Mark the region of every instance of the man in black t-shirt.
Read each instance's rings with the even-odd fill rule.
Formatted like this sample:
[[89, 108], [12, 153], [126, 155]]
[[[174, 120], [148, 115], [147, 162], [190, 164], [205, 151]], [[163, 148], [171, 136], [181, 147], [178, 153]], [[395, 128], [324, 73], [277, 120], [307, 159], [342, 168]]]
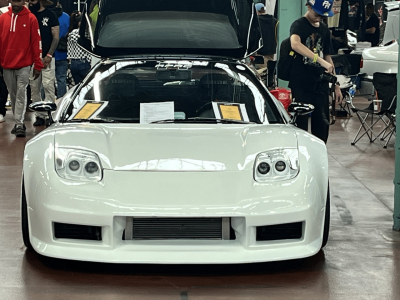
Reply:
[[[59, 39], [59, 23], [58, 18], [54, 12], [46, 8], [46, 6], [54, 4], [48, 0], [30, 0], [29, 4], [29, 8], [36, 17], [38, 21], [42, 43], [42, 58], [44, 67], [40, 76], [37, 80], [30, 80], [32, 101], [35, 102], [41, 101], [41, 88], [42, 84], [45, 94], [45, 101], [55, 101], [55, 62], [53, 58], [53, 55], [57, 47]], [[40, 126], [45, 125], [45, 120], [48, 114], [36, 112], [36, 120], [33, 125], [36, 126]]]
[[276, 53], [277, 47], [277, 35], [276, 37], [278, 23], [277, 19], [273, 16], [266, 13], [264, 4], [258, 2], [255, 6], [257, 12], [258, 18], [260, 25], [261, 33], [263, 41], [263, 45], [257, 52], [258, 55], [262, 55], [264, 60], [264, 64], [258, 64], [255, 66], [259, 69], [257, 71], [259, 74], [268, 73], [268, 61], [273, 61]]
[[380, 32], [380, 22], [378, 17], [375, 13], [374, 9], [374, 5], [372, 3], [368, 3], [366, 7], [366, 18], [367, 16], [366, 28], [365, 41], [370, 42], [372, 47], [377, 46], [378, 46], [379, 42]]
[[[295, 21], [292, 25], [290, 31], [290, 39], [292, 48], [297, 54], [293, 64], [289, 82], [293, 97], [295, 101], [314, 105], [315, 109], [311, 116], [311, 132], [326, 143], [328, 138], [330, 121], [329, 114], [329, 97], [330, 91], [328, 81], [321, 79], [321, 74], [326, 73], [334, 74], [334, 65], [330, 55], [332, 50], [330, 33], [326, 25], [321, 22], [321, 17], [329, 17], [333, 16], [332, 8], [333, 0], [307, 0], [308, 11], [305, 16]], [[307, 131], [308, 129], [308, 116], [299, 116], [296, 122], [298, 127]], [[342, 95], [339, 86], [335, 86], [335, 96], [338, 103], [342, 102]]]

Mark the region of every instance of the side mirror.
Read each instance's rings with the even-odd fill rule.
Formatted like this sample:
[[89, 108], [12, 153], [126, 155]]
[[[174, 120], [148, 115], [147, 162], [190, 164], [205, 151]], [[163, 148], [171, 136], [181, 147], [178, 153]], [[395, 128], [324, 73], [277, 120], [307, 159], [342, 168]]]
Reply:
[[56, 103], [51, 102], [47, 101], [38, 101], [40, 102], [36, 102], [29, 105], [29, 109], [33, 111], [40, 112], [47, 112], [48, 116], [48, 120], [46, 120], [46, 127], [50, 126], [54, 121], [51, 113], [57, 109], [57, 107]]
[[39, 101], [41, 102], [36, 102], [29, 105], [29, 109], [33, 111], [40, 112], [49, 112], [49, 113], [56, 110], [57, 109], [57, 105], [55, 103], [47, 101]]
[[293, 102], [289, 105], [288, 110], [288, 112], [292, 114], [292, 119], [290, 123], [292, 124], [295, 123], [296, 120], [298, 116], [306, 115], [314, 111], [314, 109], [315, 109], [313, 105], [309, 104]]

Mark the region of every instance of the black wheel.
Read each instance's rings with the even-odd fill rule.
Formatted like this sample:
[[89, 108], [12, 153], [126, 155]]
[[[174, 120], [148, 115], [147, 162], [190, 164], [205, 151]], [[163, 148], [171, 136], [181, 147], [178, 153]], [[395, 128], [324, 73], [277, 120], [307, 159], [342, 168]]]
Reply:
[[326, 202], [325, 217], [324, 223], [323, 238], [322, 242], [321, 249], [325, 247], [328, 241], [329, 236], [330, 222], [330, 198], [329, 183], [328, 185], [328, 189]]
[[29, 234], [28, 215], [27, 205], [26, 200], [25, 193], [24, 184], [22, 184], [22, 188], [21, 205], [21, 224], [23, 241], [28, 250], [33, 250], [33, 248], [30, 242]]

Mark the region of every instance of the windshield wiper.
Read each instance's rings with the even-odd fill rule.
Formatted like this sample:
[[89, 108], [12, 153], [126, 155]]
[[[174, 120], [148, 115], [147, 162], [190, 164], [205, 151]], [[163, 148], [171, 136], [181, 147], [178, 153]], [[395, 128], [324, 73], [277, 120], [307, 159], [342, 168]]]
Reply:
[[157, 121], [151, 122], [151, 124], [170, 123], [209, 123], [234, 124], [252, 124], [255, 122], [249, 122], [237, 120], [227, 119], [204, 118], [201, 117], [191, 117], [193, 118], [183, 119], [168, 119]]
[[210, 121], [214, 121], [218, 123], [229, 124], [254, 124], [254, 122], [250, 122], [238, 120], [230, 119], [219, 119], [209, 118], [196, 117], [192, 118], [188, 118], [188, 120], [205, 121], [209, 120]]
[[69, 122], [73, 122], [80, 123], [84, 122], [93, 123], [119, 123], [118, 121], [111, 119], [106, 119], [97, 118], [93, 119], [73, 119], [66, 121]]

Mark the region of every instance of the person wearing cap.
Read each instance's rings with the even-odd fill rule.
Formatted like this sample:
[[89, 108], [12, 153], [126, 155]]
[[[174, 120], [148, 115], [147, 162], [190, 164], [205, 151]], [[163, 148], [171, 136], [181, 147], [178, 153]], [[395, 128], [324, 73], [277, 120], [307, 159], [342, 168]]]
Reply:
[[[291, 47], [297, 54], [293, 64], [292, 70], [289, 82], [293, 97], [295, 101], [314, 105], [315, 109], [311, 116], [311, 132], [326, 143], [328, 139], [330, 122], [329, 111], [329, 96], [330, 92], [329, 83], [325, 78], [320, 76], [325, 72], [334, 75], [334, 65], [331, 57], [332, 47], [329, 28], [320, 20], [324, 17], [331, 17], [335, 14], [331, 11], [334, 0], [308, 0], [306, 4], [308, 9], [305, 15], [293, 23], [290, 30], [290, 35]], [[308, 129], [308, 115], [298, 117], [296, 122], [298, 127], [307, 131]], [[342, 95], [339, 86], [335, 86], [335, 99], [339, 104], [342, 100]]]
[[[29, 0], [29, 9], [36, 17], [38, 21], [42, 40], [42, 59], [44, 66], [41, 75], [37, 80], [31, 80], [30, 83], [32, 99], [33, 102], [42, 101], [41, 96], [41, 90], [42, 84], [45, 94], [45, 101], [55, 101], [55, 60], [53, 59], [54, 53], [58, 45], [59, 37], [59, 23], [58, 18], [55, 13], [45, 7], [53, 4], [53, 2], [46, 0]], [[36, 112], [36, 120], [33, 125], [36, 126], [41, 126], [45, 125], [45, 119], [47, 118], [47, 114], [43, 112]]]
[[263, 74], [268, 74], [268, 61], [273, 61], [276, 53], [277, 43], [277, 26], [279, 22], [277, 20], [274, 16], [267, 14], [265, 8], [264, 4], [258, 2], [255, 6], [257, 13], [260, 25], [263, 41], [263, 45], [257, 52], [258, 55], [262, 55], [264, 60], [263, 64], [257, 64], [256, 67], [258, 68], [257, 72], [263, 77]]

